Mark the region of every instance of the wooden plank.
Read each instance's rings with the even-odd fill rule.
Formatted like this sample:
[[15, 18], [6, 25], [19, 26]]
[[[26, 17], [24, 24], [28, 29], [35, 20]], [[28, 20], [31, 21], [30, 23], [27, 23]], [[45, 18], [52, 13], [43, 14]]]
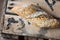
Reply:
[[[16, 0], [14, 1], [9, 0], [8, 5], [7, 5], [7, 9], [6, 12], [11, 12], [11, 13], [15, 13], [11, 11], [10, 9], [8, 9], [8, 7], [13, 7], [19, 5], [21, 6], [22, 4], [25, 4], [26, 2], [28, 5], [30, 3], [37, 5], [37, 3], [39, 3], [39, 5], [43, 10], [45, 10], [47, 13], [50, 13], [51, 15], [54, 15], [54, 16], [59, 18], [60, 17], [60, 14], [59, 13], [60, 13], [60, 1], [58, 1], [56, 0], [54, 5], [52, 5], [52, 7], [50, 7], [50, 5], [48, 5], [48, 3], [45, 0], [18, 0], [16, 1]], [[53, 4], [53, 1], [52, 0], [51, 1], [50, 0], [48, 0], [49, 3]], [[10, 5], [12, 2], [14, 5]], [[52, 11], [52, 9], [55, 11]], [[22, 2], [22, 1], [24, 1]], [[51, 8], [53, 8], [51, 9]], [[28, 3], [27, 3], [28, 2]]]
[[[40, 31], [39, 32], [40, 34], [36, 36], [35, 35], [29, 35], [28, 33], [26, 36], [42, 37], [42, 38], [55, 38], [55, 39], [60, 39], [60, 28], [56, 28], [56, 29], [40, 29]], [[0, 15], [1, 17], [0, 18], [2, 18], [1, 14], [2, 15], [2, 13], [5, 13], [3, 12], [4, 10], [0, 12], [1, 15]], [[1, 4], [1, 8], [3, 3], [2, 0], [0, 0], [0, 2], [2, 2]], [[3, 20], [2, 19], [0, 19], [0, 22], [3, 22]], [[0, 8], [1, 11], [2, 9]], [[1, 23], [0, 24], [2, 26]], [[17, 35], [19, 35], [18, 33]], [[41, 36], [38, 36], [41, 35]], [[34, 0], [36, 2], [36, 1]], [[37, 0], [38, 1], [38, 0]], [[46, 7], [47, 8], [47, 7]], [[4, 9], [4, 8], [3, 8]], [[34, 28], [33, 28], [34, 29]], [[9, 33], [8, 33], [9, 34]], [[12, 33], [11, 33], [12, 34]], [[13, 33], [14, 34], [14, 33]]]
[[[41, 29], [39, 30], [39, 34], [38, 35], [36, 34], [36, 36], [33, 34], [33, 35], [30, 35], [29, 33], [28, 34], [26, 34], [27, 32], [26, 33], [24, 32], [22, 34], [20, 34], [21, 33], [20, 30], [16, 30], [15, 32], [12, 32], [11, 30], [8, 32], [4, 30], [4, 33], [8, 33], [8, 34], [23, 35], [23, 34], [26, 34], [26, 35], [23, 36], [43, 37], [42, 38], [56, 38], [56, 39], [60, 39], [60, 32], [59, 32], [60, 31], [60, 28], [55, 28], [55, 29]], [[11, 17], [15, 18], [16, 20], [19, 18], [19, 16], [6, 15], [7, 17], [6, 18], [11, 18]], [[18, 28], [19, 26], [17, 26], [15, 27], [15, 26], [14, 26], [14, 29], [16, 29], [16, 27]], [[28, 32], [31, 30], [29, 29], [30, 27], [27, 28], [28, 29]], [[33, 31], [33, 28], [35, 28], [35, 27], [32, 27], [32, 29], [31, 29]], [[16, 23], [11, 25], [15, 25]], [[13, 26], [10, 26], [13, 27]], [[25, 30], [22, 30], [25, 31]], [[32, 32], [29, 32], [32, 33]], [[41, 35], [41, 36], [38, 36]], [[7, 22], [6, 22], [7, 23]], [[6, 25], [5, 25], [6, 26]], [[37, 30], [36, 30], [37, 31]], [[20, 32], [20, 33], [19, 32]], [[16, 34], [15, 33], [16, 33]], [[19, 34], [18, 34], [19, 33]]]
[[5, 12], [6, 0], [0, 0], [0, 32], [2, 30], [3, 24], [3, 17]]
[[15, 14], [15, 13], [10, 10], [15, 6], [17, 6], [17, 3], [18, 5], [21, 1], [22, 0], [17, 0], [11, 1], [13, 0], [8, 0], [7, 5], [6, 12], [9, 12]]

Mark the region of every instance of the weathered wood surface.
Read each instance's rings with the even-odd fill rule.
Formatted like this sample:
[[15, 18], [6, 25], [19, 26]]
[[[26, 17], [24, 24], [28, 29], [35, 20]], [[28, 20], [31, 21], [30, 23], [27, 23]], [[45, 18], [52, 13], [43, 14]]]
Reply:
[[[39, 37], [42, 37], [42, 38], [55, 38], [55, 39], [60, 39], [60, 28], [56, 28], [56, 29], [42, 29], [40, 30], [40, 36]], [[2, 1], [4, 0], [0, 0], [0, 3], [2, 5], [3, 3]], [[5, 13], [1, 11], [0, 13], [1, 14], [1, 13]], [[32, 35], [28, 35], [28, 36], [32, 36]], [[0, 15], [0, 18], [1, 18], [1, 15]], [[1, 8], [2, 6], [0, 6]], [[0, 8], [0, 10], [2, 9]], [[2, 3], [1, 2], [2, 2]], [[1, 20], [1, 19], [0, 19]], [[1, 25], [1, 24], [0, 24]], [[1, 26], [0, 26], [1, 27]], [[8, 32], [7, 33], [8, 33]], [[14, 34], [14, 33], [13, 33]], [[18, 35], [18, 34], [17, 35]], [[26, 35], [27, 36], [27, 35]], [[34, 36], [35, 37], [35, 36]], [[37, 37], [38, 37], [38, 36]]]
[[[14, 1], [9, 0], [8, 5], [7, 5], [7, 12], [13, 12], [8, 7], [20, 6], [24, 4], [27, 3], [27, 4], [30, 4], [31, 3], [36, 5], [36, 3], [39, 3], [39, 5], [41, 8], [47, 12], [57, 17], [60, 17], [60, 1], [59, 0], [55, 0], [55, 2], [51, 0], [48, 0], [48, 3], [46, 2], [46, 0], [19, 0], [19, 1], [18, 0], [14, 0]], [[49, 4], [52, 4], [52, 6], [51, 5], [49, 6]], [[53, 4], [53, 2], [55, 3]], [[11, 5], [11, 4], [13, 4]], [[18, 1], [18, 2], [17, 1]], [[49, 3], [49, 4], [48, 4]], [[51, 6], [51, 7], [50, 7]], [[52, 11], [53, 10], [53, 11]]]
[[1, 34], [1, 32], [3, 25], [3, 18], [4, 12], [3, 12], [5, 9], [5, 2], [3, 2], [7, 0], [0, 0], [0, 40], [6, 40], [8, 39], [4, 39]]
[[[8, 30], [4, 29], [3, 32], [9, 34], [19, 35], [30, 36], [36, 37], [47, 38], [51, 38], [60, 39], [60, 31], [59, 33], [60, 29], [60, 28], [50, 29], [43, 29], [41, 28], [40, 30], [34, 30], [40, 33], [39, 35], [36, 34], [37, 35], [32, 34], [34, 35], [31, 35], [33, 31], [33, 29], [35, 29], [35, 27], [32, 27], [31, 31], [32, 30], [31, 34], [27, 33], [28, 32], [30, 31], [29, 26], [28, 26], [26, 30], [24, 29], [25, 30], [21, 29], [23, 30], [19, 29], [21, 30], [17, 30], [20, 26], [19, 23], [13, 23], [10, 25], [10, 29]], [[19, 20], [20, 17], [19, 16], [9, 15], [5, 15], [5, 24], [4, 28], [6, 28], [7, 27], [8, 21], [7, 22], [8, 18], [12, 18], [12, 16], [15, 20]], [[18, 24], [19, 26], [17, 26]], [[30, 25], [30, 27], [31, 27], [31, 26]], [[27, 30], [29, 31], [26, 31]]]
[[0, 0], [0, 30], [2, 30], [3, 24], [3, 18], [5, 11], [4, 13], [5, 10], [6, 0]]

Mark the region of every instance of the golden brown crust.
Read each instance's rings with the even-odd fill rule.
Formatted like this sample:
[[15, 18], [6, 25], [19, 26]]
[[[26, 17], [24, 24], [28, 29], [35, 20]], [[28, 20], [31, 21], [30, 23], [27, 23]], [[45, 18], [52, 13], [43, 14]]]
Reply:
[[19, 7], [15, 7], [11, 10], [13, 11], [19, 15], [24, 18], [26, 18], [27, 21], [31, 22], [32, 25], [39, 27], [48, 27], [46, 28], [50, 27], [48, 28], [54, 28], [58, 26], [59, 24], [59, 22], [50, 15], [49, 16], [46, 12], [47, 15], [46, 15], [42, 12], [40, 13], [43, 13], [38, 16], [32, 18], [28, 18], [28, 15], [30, 15], [34, 13], [35, 11], [36, 13], [36, 9], [32, 6], [32, 3], [30, 6], [21, 8]]
[[30, 18], [26, 19], [30, 22], [31, 22], [32, 25], [39, 27], [49, 28], [53, 28], [58, 27], [59, 23], [59, 21], [58, 21], [51, 16], [45, 15], [43, 14], [39, 16], [34, 18]]
[[30, 6], [26, 7], [21, 7], [21, 8], [18, 6], [13, 8], [12, 11], [24, 18], [25, 18], [29, 15], [34, 13], [35, 11], [36, 13], [36, 9], [32, 6], [32, 3]]

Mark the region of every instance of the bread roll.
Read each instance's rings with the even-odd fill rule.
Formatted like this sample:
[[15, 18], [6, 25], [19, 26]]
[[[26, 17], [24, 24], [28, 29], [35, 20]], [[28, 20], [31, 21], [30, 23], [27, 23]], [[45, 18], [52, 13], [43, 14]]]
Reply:
[[[34, 7], [36, 6], [32, 4], [26, 7], [20, 7], [22, 8], [18, 7], [15, 7], [11, 10], [13, 11], [19, 15], [23, 18], [24, 18], [28, 21], [33, 25], [37, 27], [42, 27], [49, 28], [53, 28], [58, 27], [59, 23], [59, 21], [50, 15], [48, 14], [43, 10], [41, 10], [37, 8], [39, 6]], [[37, 12], [37, 10], [38, 10], [38, 11]]]
[[58, 21], [51, 16], [42, 14], [34, 18], [28, 18], [27, 20], [33, 25], [37, 27], [48, 28], [53, 28], [58, 27], [59, 23], [59, 21]]
[[12, 11], [14, 12], [23, 18], [29, 18], [27, 16], [32, 14], [36, 12], [36, 9], [31, 5], [33, 4], [30, 5], [26, 7], [21, 7], [21, 8], [18, 6], [13, 8]]

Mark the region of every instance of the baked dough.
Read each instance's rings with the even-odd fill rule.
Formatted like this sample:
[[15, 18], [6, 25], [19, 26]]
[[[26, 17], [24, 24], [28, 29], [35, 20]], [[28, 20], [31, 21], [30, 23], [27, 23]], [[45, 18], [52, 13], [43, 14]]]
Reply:
[[27, 20], [33, 25], [38, 27], [47, 28], [53, 28], [58, 27], [59, 23], [59, 21], [58, 21], [52, 17], [53, 16], [47, 15], [42, 14], [38, 16], [33, 18], [28, 18]]
[[13, 13], [14, 12], [23, 18], [29, 18], [27, 16], [32, 14], [36, 12], [36, 10], [32, 5], [32, 4], [26, 7], [23, 7], [17, 6], [12, 9]]
[[[33, 25], [37, 27], [47, 27], [48, 28], [50, 27], [50, 28], [55, 28], [55, 27], [58, 27], [59, 24], [59, 21], [48, 14], [45, 11], [42, 10], [42, 11], [40, 10], [40, 11], [36, 11], [37, 10], [36, 7], [35, 8], [33, 4], [30, 5], [26, 7], [23, 7], [23, 8], [22, 7], [20, 8], [20, 7], [14, 7], [12, 10], [13, 11], [22, 17], [22, 18], [24, 18], [28, 21]], [[31, 15], [33, 16], [31, 17]], [[36, 12], [38, 12], [36, 13]], [[38, 14], [40, 14], [38, 15]], [[33, 15], [32, 15], [33, 14]], [[35, 14], [36, 14], [36, 15]], [[35, 15], [35, 16], [34, 16]]]

